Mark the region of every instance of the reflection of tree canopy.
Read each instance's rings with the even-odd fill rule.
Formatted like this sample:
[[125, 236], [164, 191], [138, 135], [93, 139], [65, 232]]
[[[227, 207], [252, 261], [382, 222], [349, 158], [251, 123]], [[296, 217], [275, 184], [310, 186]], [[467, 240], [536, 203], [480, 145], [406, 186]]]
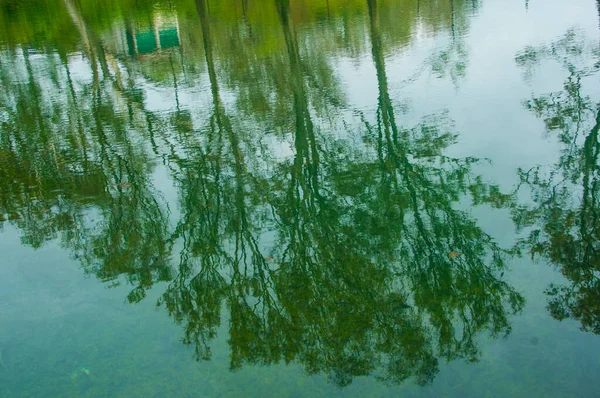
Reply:
[[[18, 87], [0, 94], [6, 113], [0, 113], [0, 162], [11, 167], [1, 168], [1, 212], [25, 232], [24, 242], [36, 246], [58, 235], [89, 272], [106, 282], [124, 276], [135, 286], [127, 299], [136, 303], [156, 281], [170, 281], [158, 304], [185, 328], [184, 342], [195, 347], [197, 359], [211, 358], [210, 345], [226, 312], [228, 319], [232, 370], [249, 363], [301, 362], [309, 373], [325, 372], [341, 387], [360, 375], [371, 375], [395, 384], [413, 376], [422, 385], [436, 377], [439, 359], [477, 361], [479, 353], [475, 338], [485, 331], [494, 337], [510, 333], [509, 314], [520, 310], [524, 299], [499, 276], [505, 266], [502, 251], [465, 211], [455, 209], [462, 200], [491, 201], [496, 190], [471, 174], [475, 159], [452, 159], [442, 154], [454, 140], [447, 114], [431, 115], [414, 127], [402, 127], [389, 92], [384, 49], [408, 43], [411, 23], [425, 12], [416, 2], [357, 1], [346, 10], [332, 5], [330, 12], [302, 8], [288, 0], [275, 0], [264, 7], [273, 18], [262, 25], [249, 2], [242, 2], [242, 17], [231, 22], [227, 1], [209, 8], [207, 0], [194, 1], [196, 48], [188, 60], [178, 60], [188, 49], [166, 60], [167, 73], [149, 72], [140, 59], [115, 59], [94, 26], [111, 26], [101, 18], [92, 23], [81, 5], [71, 0], [63, 0], [73, 25], [79, 30], [90, 79], [76, 78], [68, 54], [31, 56], [23, 45], [23, 54], [3, 53], [0, 67], [9, 66], [24, 76], [3, 74], [2, 87]], [[333, 42], [355, 50], [368, 47], [376, 68], [379, 93], [375, 116], [348, 111], [332, 64]], [[148, 111], [136, 80], [151, 82], [164, 75], [178, 90], [190, 63], [207, 74], [206, 107], [201, 109], [179, 107], [169, 114]], [[157, 165], [155, 159], [162, 159], [178, 191], [179, 209], [171, 225], [167, 220], [168, 211], [150, 178]], [[313, 13], [347, 25], [352, 44], [328, 37], [340, 34], [335, 28], [318, 35], [301, 27]], [[406, 7], [407, 24], [387, 29], [392, 22], [388, 7]], [[452, 22], [456, 20], [460, 2], [450, 0]], [[189, 3], [180, 26], [192, 26]], [[170, 254], [177, 249], [179, 257], [173, 266]], [[289, 145], [292, 156], [278, 153]], [[363, 24], [349, 23], [347, 18], [358, 18]], [[444, 24], [435, 19], [433, 31]]]
[[6, 52], [2, 54], [3, 75], [1, 104], [5, 114], [0, 130], [2, 161], [1, 213], [6, 214], [24, 233], [23, 242], [36, 247], [61, 233], [65, 245], [71, 247], [86, 269], [104, 280], [112, 280], [123, 274], [138, 284], [137, 296], [154, 283], [156, 271], [164, 278], [166, 251], [166, 230], [164, 210], [159, 204], [149, 180], [150, 160], [146, 152], [147, 137], [141, 137], [135, 126], [143, 121], [122, 112], [119, 95], [125, 95], [123, 84], [111, 75], [105, 56], [99, 48], [88, 49], [91, 82], [79, 81], [73, 78], [71, 59], [65, 55], [33, 56], [27, 47], [22, 47], [22, 57]]
[[[533, 98], [525, 103], [526, 107], [543, 120], [548, 134], [556, 134], [562, 149], [559, 158], [548, 173], [537, 167], [522, 174], [522, 183], [531, 188], [533, 195], [533, 205], [518, 208], [514, 214], [518, 227], [530, 229], [529, 236], [520, 243], [520, 247], [529, 249], [532, 255], [541, 255], [560, 268], [562, 273], [570, 282], [570, 286], [553, 284], [546, 290], [549, 297], [548, 311], [557, 319], [573, 318], [579, 320], [584, 330], [600, 334], [600, 248], [598, 244], [600, 236], [600, 171], [599, 154], [600, 104], [585, 94], [586, 81], [597, 76], [600, 65], [587, 47], [574, 32], [569, 32], [566, 36], [551, 45], [538, 48], [529, 48], [517, 56], [517, 63], [531, 67], [545, 58], [555, 59], [562, 63], [569, 73], [562, 91]], [[582, 68], [579, 64], [590, 60], [591, 66]]]
[[[289, 100], [293, 158], [273, 165], [273, 175], [265, 176], [264, 166], [254, 169], [240, 147], [239, 134], [221, 102], [214, 64], [211, 29], [204, 0], [197, 1], [213, 95], [213, 118], [222, 122], [211, 125], [192, 178], [184, 179], [186, 219], [179, 227], [185, 244], [179, 273], [160, 301], [186, 329], [186, 342], [195, 346], [198, 358], [210, 358], [210, 343], [221, 320], [220, 310], [226, 304], [230, 318], [231, 367], [236, 369], [246, 363], [270, 363], [295, 360], [303, 363], [308, 371], [329, 373], [338, 385], [349, 384], [355, 376], [374, 374], [393, 383], [415, 376], [420, 383], [427, 383], [436, 375], [438, 358], [477, 360], [478, 351], [473, 337], [484, 329], [495, 335], [509, 333], [507, 312], [521, 309], [523, 299], [496, 275], [504, 267], [501, 250], [467, 215], [452, 206], [470, 190], [486, 192], [484, 184], [469, 181], [471, 160], [445, 159], [440, 153], [455, 137], [444, 130], [444, 118], [430, 118], [414, 129], [398, 129], [388, 92], [374, 1], [370, 3], [373, 53], [381, 89], [377, 128], [366, 124], [365, 147], [350, 149], [322, 129], [331, 125], [318, 118], [302, 71], [305, 66], [287, 1], [275, 1], [286, 47]], [[463, 254], [451, 259], [451, 251], [459, 251]]]

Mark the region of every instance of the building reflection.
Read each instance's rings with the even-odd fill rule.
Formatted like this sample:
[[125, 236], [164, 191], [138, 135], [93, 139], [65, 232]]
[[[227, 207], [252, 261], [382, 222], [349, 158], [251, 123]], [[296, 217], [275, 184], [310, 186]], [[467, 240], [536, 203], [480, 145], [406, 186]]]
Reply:
[[110, 35], [110, 40], [105, 40], [113, 48], [111, 49], [116, 55], [137, 56], [145, 56], [158, 53], [162, 50], [180, 46], [180, 37], [179, 22], [175, 13], [155, 13], [149, 22], [143, 23], [136, 21], [117, 26], [113, 29]]

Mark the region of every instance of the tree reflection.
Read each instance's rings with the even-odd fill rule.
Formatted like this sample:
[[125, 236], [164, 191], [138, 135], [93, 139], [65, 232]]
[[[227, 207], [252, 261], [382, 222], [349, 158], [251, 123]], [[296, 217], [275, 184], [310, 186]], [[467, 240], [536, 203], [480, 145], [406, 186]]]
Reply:
[[[379, 86], [375, 112], [348, 110], [332, 64], [331, 29], [320, 36], [299, 26], [290, 0], [273, 0], [274, 18], [258, 30], [251, 4], [243, 2], [243, 20], [231, 22], [212, 14], [207, 0], [194, 0], [198, 49], [185, 61], [206, 72], [208, 106], [181, 108], [178, 96], [173, 112], [149, 111], [140, 87], [166, 76], [179, 89], [174, 57], [155, 67], [171, 69], [150, 74], [142, 59], [116, 59], [75, 1], [63, 0], [69, 16], [80, 35], [90, 81], [74, 80], [69, 55], [39, 57], [54, 79], [59, 101], [45, 95], [24, 45], [23, 57], [3, 52], [2, 62], [23, 62], [29, 80], [7, 77], [2, 83], [6, 89], [17, 82], [18, 90], [0, 94], [8, 113], [2, 119], [0, 162], [9, 166], [0, 168], [2, 211], [25, 232], [25, 242], [36, 247], [60, 233], [64, 245], [80, 260], [86, 271], [105, 281], [128, 280], [133, 286], [128, 301], [137, 303], [158, 280], [170, 282], [158, 302], [184, 329], [184, 343], [194, 346], [196, 359], [211, 359], [211, 344], [222, 321], [227, 320], [232, 370], [248, 364], [301, 363], [308, 373], [325, 373], [339, 386], [349, 385], [355, 377], [370, 375], [393, 384], [412, 378], [424, 386], [436, 377], [439, 359], [477, 361], [480, 353], [475, 339], [483, 332], [495, 337], [510, 333], [509, 315], [522, 309], [524, 299], [501, 278], [506, 254], [466, 211], [456, 210], [461, 202], [500, 202], [496, 187], [483, 183], [470, 169], [477, 159], [453, 159], [443, 153], [455, 140], [448, 114], [429, 115], [414, 127], [403, 126], [389, 91], [384, 47], [407, 44], [419, 10], [414, 2], [382, 4], [374, 0], [354, 4], [365, 24], [348, 24], [351, 53], [369, 44]], [[151, 178], [158, 167], [163, 167], [177, 189], [179, 208], [172, 214]], [[407, 24], [387, 29], [392, 23], [387, 7], [407, 7]], [[436, 29], [454, 29], [459, 8], [451, 1], [450, 23], [432, 22]]]
[[[542, 119], [549, 134], [555, 134], [561, 146], [560, 158], [547, 173], [539, 167], [521, 173], [522, 184], [532, 189], [532, 205], [519, 207], [514, 214], [518, 228], [529, 230], [529, 236], [520, 242], [519, 248], [529, 250], [532, 256], [542, 256], [558, 266], [570, 284], [552, 284], [546, 291], [549, 297], [548, 310], [557, 319], [573, 318], [580, 322], [583, 330], [600, 334], [600, 248], [598, 244], [600, 236], [599, 200], [600, 196], [600, 170], [599, 155], [600, 105], [584, 92], [587, 84], [593, 84], [600, 67], [593, 49], [589, 47], [572, 31], [548, 47], [528, 48], [515, 58], [520, 65], [531, 67], [544, 59], [555, 59], [562, 63], [569, 74], [562, 91], [540, 96], [525, 102], [525, 106], [538, 117]], [[587, 62], [590, 66], [581, 66], [582, 62]]]
[[[498, 276], [504, 267], [502, 250], [465, 213], [454, 209], [452, 205], [471, 191], [487, 194], [491, 189], [477, 180], [469, 182], [471, 159], [460, 160], [443, 157], [441, 152], [455, 137], [445, 131], [445, 118], [432, 116], [414, 129], [399, 129], [388, 90], [376, 3], [369, 0], [371, 44], [380, 90], [377, 127], [365, 123], [367, 147], [350, 149], [335, 145], [313, 107], [324, 102], [311, 101], [296, 31], [290, 17], [290, 6], [287, 0], [275, 0], [286, 49], [291, 117], [289, 124], [294, 156], [273, 166], [274, 173], [267, 179], [263, 165], [256, 168], [248, 164], [249, 151], [241, 150], [242, 137], [221, 100], [212, 43], [212, 35], [205, 0], [196, 1], [214, 105], [204, 143], [193, 148], [202, 155], [196, 160], [186, 159], [186, 176], [181, 180], [185, 215], [177, 230], [184, 244], [178, 275], [159, 302], [186, 328], [185, 342], [195, 347], [197, 358], [210, 358], [210, 340], [215, 338], [224, 304], [228, 311], [232, 370], [246, 363], [272, 364], [282, 361], [300, 361], [309, 373], [327, 373], [337, 385], [347, 385], [357, 376], [372, 375], [395, 384], [413, 376], [421, 385], [430, 382], [438, 371], [438, 358], [477, 360], [479, 353], [474, 337], [485, 330], [495, 336], [510, 332], [508, 314], [520, 310], [524, 299]], [[261, 242], [266, 236], [273, 236], [273, 246]], [[448, 256], [453, 251], [462, 253], [455, 257]], [[376, 157], [360, 155], [366, 151]]]
[[[113, 78], [104, 52], [92, 38], [88, 38], [85, 46], [88, 53], [91, 81], [84, 83], [74, 81], [68, 55], [32, 57], [29, 48], [22, 46], [22, 56], [4, 52], [3, 61], [16, 72], [4, 74], [2, 104], [7, 117], [0, 130], [2, 138], [2, 210], [23, 232], [23, 242], [37, 247], [59, 235], [88, 273], [94, 274], [104, 281], [115, 281], [123, 274], [136, 286], [129, 296], [130, 301], [140, 301], [144, 296], [144, 291], [157, 281], [168, 278], [168, 247], [165, 212], [150, 182], [150, 160], [143, 145], [145, 138], [138, 135], [139, 131], [130, 127], [138, 121], [121, 112], [118, 101], [123, 85]], [[86, 23], [77, 15], [78, 10], [71, 4], [70, 13], [82, 24]], [[47, 86], [43, 89], [41, 80], [58, 94], [51, 97]], [[49, 82], [46, 72], [53, 78]]]

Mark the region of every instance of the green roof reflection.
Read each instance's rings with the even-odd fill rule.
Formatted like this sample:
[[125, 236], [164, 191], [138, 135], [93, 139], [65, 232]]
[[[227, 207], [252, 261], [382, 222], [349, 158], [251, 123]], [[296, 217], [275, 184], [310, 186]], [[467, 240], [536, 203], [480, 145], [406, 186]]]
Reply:
[[123, 51], [132, 56], [136, 55], [150, 54], [161, 49], [172, 48], [180, 45], [177, 18], [168, 19], [164, 19], [160, 17], [156, 17], [150, 26], [139, 27], [129, 26], [125, 27], [126, 35], [127, 51]]

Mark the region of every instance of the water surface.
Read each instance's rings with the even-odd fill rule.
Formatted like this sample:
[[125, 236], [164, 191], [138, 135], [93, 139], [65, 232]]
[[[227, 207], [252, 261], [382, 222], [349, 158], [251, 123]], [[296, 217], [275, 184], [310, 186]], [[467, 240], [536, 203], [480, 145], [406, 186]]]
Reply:
[[0, 6], [0, 396], [6, 396], [428, 396], [596, 396], [600, 369], [600, 96], [599, 3], [593, 0], [197, 0], [193, 1], [3, 0]]

